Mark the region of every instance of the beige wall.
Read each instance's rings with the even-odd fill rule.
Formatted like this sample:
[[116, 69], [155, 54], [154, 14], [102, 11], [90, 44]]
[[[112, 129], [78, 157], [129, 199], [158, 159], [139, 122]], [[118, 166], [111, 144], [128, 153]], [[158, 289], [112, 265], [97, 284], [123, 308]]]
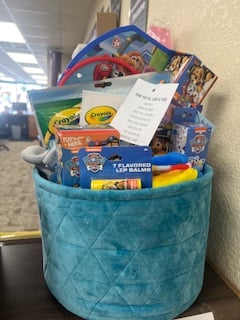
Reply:
[[[155, 18], [168, 22], [172, 29], [175, 48], [179, 50], [195, 54], [213, 71], [217, 74], [219, 78], [204, 101], [204, 114], [217, 126], [211, 141], [208, 162], [213, 166], [214, 172], [210, 229], [208, 249], [208, 257], [236, 288], [240, 291], [240, 184], [240, 151], [239, 146], [240, 98], [239, 51], [240, 47], [239, 34], [239, 23], [240, 1], [236, 0], [204, 0], [200, 1], [188, 0], [149, 0], [148, 25]], [[122, 0], [120, 25], [130, 24], [128, 15], [130, 0]], [[105, 5], [107, 1], [98, 1], [99, 8], [101, 3]]]
[[[148, 24], [155, 18], [169, 22], [173, 32], [175, 48], [195, 54], [211, 69], [220, 77], [204, 102], [204, 113], [217, 127], [211, 141], [208, 159], [214, 170], [215, 174], [213, 182], [213, 188], [210, 229], [208, 251], [208, 257], [240, 292], [240, 203], [239, 199], [240, 189], [240, 151], [238, 145], [239, 141], [240, 99], [239, 49], [240, 45], [239, 36], [239, 19], [240, 1], [206, 0], [199, 1], [187, 0], [149, 0]], [[126, 17], [128, 13], [127, 7], [122, 15]], [[129, 2], [124, 0], [125, 7]], [[122, 21], [127, 21], [122, 16]]]

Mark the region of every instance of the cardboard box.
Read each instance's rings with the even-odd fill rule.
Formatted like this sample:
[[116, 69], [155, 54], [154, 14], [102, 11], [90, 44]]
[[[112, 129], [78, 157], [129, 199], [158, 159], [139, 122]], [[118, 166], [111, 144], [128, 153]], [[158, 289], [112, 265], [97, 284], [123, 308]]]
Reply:
[[211, 127], [206, 126], [204, 125], [200, 125], [196, 123], [187, 123], [183, 124], [173, 124], [173, 151], [177, 151], [185, 154], [188, 156], [189, 160], [192, 164], [192, 166], [196, 166], [202, 169], [206, 161], [207, 157], [208, 147], [211, 134]]
[[168, 65], [165, 69], [167, 71], [171, 71], [173, 76], [173, 82], [179, 83], [178, 88], [174, 97], [178, 105], [181, 105], [186, 107], [190, 105], [195, 106], [201, 104], [203, 100], [217, 79], [217, 76], [208, 68], [203, 64], [200, 59], [193, 55], [186, 54], [182, 53], [176, 53], [171, 59]]
[[[190, 163], [195, 167], [196, 167], [200, 170], [202, 170], [206, 161], [207, 157], [209, 142], [211, 136], [212, 130], [212, 126], [207, 123], [193, 122], [195, 117], [196, 110], [191, 108], [178, 108], [173, 111], [176, 113], [173, 117], [173, 121], [171, 137], [172, 145], [172, 150], [187, 155]], [[191, 122], [186, 121], [190, 118]], [[181, 114], [185, 116], [181, 117]], [[185, 118], [185, 121], [181, 120]]]
[[102, 13], [97, 13], [97, 36], [99, 36], [106, 32], [111, 30], [117, 28], [117, 14], [114, 12], [100, 12]]
[[79, 166], [78, 153], [80, 149], [89, 146], [114, 146], [119, 144], [120, 135], [118, 131], [110, 127], [102, 126], [96, 126], [92, 127], [88, 126], [84, 127], [67, 125], [68, 126], [60, 126], [56, 127], [55, 133], [56, 147], [57, 145], [58, 162], [57, 179], [58, 183], [63, 185], [75, 187], [79, 187], [80, 184], [79, 179], [80, 174], [79, 170]]

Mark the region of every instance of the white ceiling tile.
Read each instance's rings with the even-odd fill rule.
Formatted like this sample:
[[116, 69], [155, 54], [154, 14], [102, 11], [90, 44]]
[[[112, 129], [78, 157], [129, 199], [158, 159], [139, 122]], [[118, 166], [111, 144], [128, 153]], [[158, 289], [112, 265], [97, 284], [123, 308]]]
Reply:
[[[4, 0], [0, 0], [0, 21], [16, 22], [23, 36], [27, 42], [27, 46], [23, 48], [18, 48], [21, 51], [28, 51], [34, 54], [42, 68], [47, 72], [47, 53], [49, 49], [55, 49], [61, 51], [65, 57], [71, 55], [77, 44], [83, 42], [87, 31], [86, 28], [96, 0]], [[6, 57], [6, 53], [4, 52], [7, 48], [6, 44], [0, 43], [0, 71], [4, 70], [10, 74], [19, 75], [19, 79], [29, 81], [29, 77], [21, 68], [21, 67]], [[12, 49], [17, 47], [13, 44]]]

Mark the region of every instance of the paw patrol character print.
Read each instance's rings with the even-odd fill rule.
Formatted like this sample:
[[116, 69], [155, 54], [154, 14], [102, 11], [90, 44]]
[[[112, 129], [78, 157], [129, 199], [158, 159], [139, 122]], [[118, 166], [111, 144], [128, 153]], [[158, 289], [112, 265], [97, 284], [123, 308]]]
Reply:
[[113, 64], [104, 62], [101, 63], [96, 65], [93, 72], [93, 79], [94, 81], [103, 80], [109, 78], [113, 78], [120, 77], [124, 75], [119, 69], [118, 71], [118, 67]]
[[108, 159], [110, 161], [118, 161], [122, 160], [122, 157], [119, 155], [115, 153], [111, 155]]
[[187, 142], [186, 128], [185, 128], [180, 125], [181, 126], [177, 126], [173, 131], [172, 138], [174, 146], [174, 150], [175, 150], [180, 153], [183, 154], [185, 153], [186, 142]]
[[195, 64], [189, 69], [188, 74], [188, 80], [183, 86], [183, 93], [181, 97], [181, 101], [184, 102], [194, 105], [201, 103], [202, 100], [206, 94], [209, 88], [210, 84], [210, 80], [214, 78], [214, 74], [204, 66], [199, 64]]
[[152, 149], [153, 155], [159, 155], [164, 154], [170, 151], [170, 139], [168, 137], [164, 136], [155, 135], [150, 144], [150, 146]]
[[112, 179], [108, 180], [92, 180], [91, 185], [91, 189], [111, 190], [118, 190], [137, 189], [141, 189], [141, 180], [139, 179], [127, 179], [119, 180]]
[[206, 68], [206, 67], [195, 64], [190, 71], [190, 81], [196, 84], [198, 93], [199, 92], [202, 91], [204, 86], [206, 83], [207, 82], [213, 78], [213, 73]]
[[203, 167], [206, 161], [206, 159], [202, 159], [197, 155], [193, 157], [189, 157], [189, 162], [191, 163], [192, 167], [204, 168]]
[[[129, 51], [129, 52], [122, 54], [122, 55], [118, 57], [126, 62], [137, 71], [141, 74], [144, 70], [144, 64], [145, 66], [144, 60], [140, 52], [136, 51]], [[123, 73], [125, 75], [130, 75], [130, 72], [125, 68], [121, 66], [119, 66], [119, 71]]]
[[112, 43], [112, 47], [115, 49], [119, 49], [121, 45], [121, 41], [119, 37], [117, 36], [113, 38]]
[[176, 79], [179, 73], [184, 67], [189, 59], [189, 57], [184, 55], [176, 55], [174, 56], [173, 56], [170, 62], [166, 68], [165, 67], [165, 71], [170, 71], [172, 73], [174, 80]]
[[79, 157], [75, 156], [70, 159], [71, 160], [66, 161], [65, 165], [68, 170], [70, 173], [71, 177], [79, 177], [79, 163], [78, 158]]
[[102, 157], [103, 156], [99, 153], [89, 153], [88, 155], [83, 158], [84, 165], [85, 165], [87, 170], [91, 172], [96, 173], [103, 170], [103, 167], [106, 161], [106, 158]]
[[197, 104], [199, 100], [199, 94], [197, 90], [197, 87], [195, 83], [190, 81], [187, 85], [185, 89], [186, 94], [185, 95], [186, 100], [191, 104]]
[[106, 140], [90, 141], [89, 140], [88, 146], [119, 146], [119, 139], [117, 137], [113, 136], [109, 136]]
[[106, 146], [119, 146], [120, 141], [119, 140], [118, 138], [114, 136], [110, 136], [106, 141], [105, 147]]
[[152, 153], [154, 156], [157, 155], [161, 155], [167, 153], [171, 151], [171, 133], [172, 129], [170, 125], [169, 128], [165, 127], [166, 128], [161, 128], [159, 127], [152, 139], [150, 143], [150, 147], [152, 148]]
[[113, 68], [112, 64], [104, 62], [101, 63], [96, 65], [93, 72], [93, 78], [95, 81], [98, 80], [102, 80], [108, 78], [110, 78], [112, 74], [113, 70]]
[[127, 181], [123, 180], [119, 181], [110, 181], [102, 185], [102, 190], [123, 190], [127, 189]]
[[208, 138], [207, 140], [206, 136], [202, 135], [196, 135], [190, 142], [191, 147], [192, 151], [193, 152], [197, 154], [201, 153], [202, 152], [203, 152], [208, 142]]

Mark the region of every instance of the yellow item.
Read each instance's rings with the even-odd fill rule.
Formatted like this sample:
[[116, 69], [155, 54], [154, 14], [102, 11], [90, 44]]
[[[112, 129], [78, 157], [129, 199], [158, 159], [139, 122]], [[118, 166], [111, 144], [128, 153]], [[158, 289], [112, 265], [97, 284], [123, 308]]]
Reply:
[[171, 170], [167, 172], [162, 173], [158, 175], [154, 175], [153, 178], [152, 184], [152, 188], [156, 188], [163, 187], [175, 184], [177, 184], [196, 179], [198, 177], [198, 173], [197, 169], [191, 168], [187, 168], [189, 169], [181, 170]]
[[141, 179], [109, 179], [107, 180], [92, 180], [91, 183], [91, 189], [98, 190], [117, 190], [136, 189], [141, 189]]
[[41, 233], [40, 230], [35, 230], [37, 231], [26, 231], [8, 232], [1, 232], [0, 235], [0, 241], [13, 240], [26, 239], [35, 238], [39, 238], [41, 237]]

